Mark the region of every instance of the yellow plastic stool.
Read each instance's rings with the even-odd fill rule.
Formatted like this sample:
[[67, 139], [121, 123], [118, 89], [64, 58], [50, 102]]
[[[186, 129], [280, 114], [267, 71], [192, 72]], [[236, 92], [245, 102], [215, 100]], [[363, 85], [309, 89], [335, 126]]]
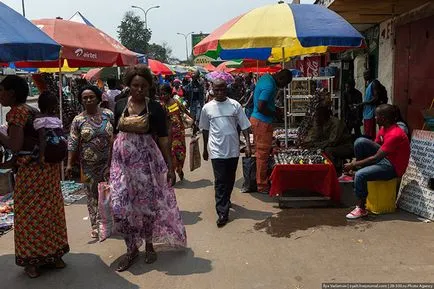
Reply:
[[388, 181], [378, 181], [368, 182], [368, 194], [366, 206], [367, 210], [375, 214], [393, 213], [396, 209], [396, 197], [399, 180], [400, 179], [396, 178]]

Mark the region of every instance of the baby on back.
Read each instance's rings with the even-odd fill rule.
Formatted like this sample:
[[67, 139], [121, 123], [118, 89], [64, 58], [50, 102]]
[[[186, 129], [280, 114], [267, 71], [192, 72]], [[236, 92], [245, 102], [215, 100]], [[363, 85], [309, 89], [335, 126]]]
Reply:
[[57, 116], [57, 112], [58, 102], [57, 97], [49, 92], [44, 92], [39, 96], [38, 105], [41, 114], [37, 115], [33, 123], [34, 129], [38, 132], [39, 140], [38, 146], [39, 148], [39, 163], [59, 163], [63, 161], [67, 154], [67, 141], [63, 129], [61, 120]]

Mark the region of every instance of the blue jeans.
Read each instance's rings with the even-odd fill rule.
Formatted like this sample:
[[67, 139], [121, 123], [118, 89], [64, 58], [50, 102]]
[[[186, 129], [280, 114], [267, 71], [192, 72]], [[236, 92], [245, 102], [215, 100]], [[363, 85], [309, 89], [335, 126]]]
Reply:
[[[355, 175], [354, 183], [356, 196], [364, 203], [368, 195], [367, 185], [368, 181], [389, 180], [397, 177], [394, 167], [388, 159], [384, 158], [383, 159], [372, 165], [363, 168], [357, 171]], [[355, 142], [354, 146], [355, 156], [358, 160], [362, 160], [374, 155], [375, 155], [380, 148], [380, 145], [368, 139], [364, 138], [358, 138]]]
[[191, 100], [190, 105], [190, 113], [194, 119], [196, 124], [197, 126], [200, 119], [200, 116], [203, 104], [198, 100]]

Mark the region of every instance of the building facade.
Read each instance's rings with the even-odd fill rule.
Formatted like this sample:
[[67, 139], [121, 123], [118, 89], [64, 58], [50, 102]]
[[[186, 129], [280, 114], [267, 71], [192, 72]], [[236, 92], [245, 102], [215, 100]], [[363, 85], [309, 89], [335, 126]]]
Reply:
[[342, 56], [348, 62], [352, 57], [353, 65], [353, 74], [359, 89], [364, 91], [362, 72], [367, 68], [371, 69], [379, 80], [387, 88], [390, 102], [399, 106], [402, 114], [412, 129], [420, 129], [423, 125], [423, 119], [421, 111], [428, 108], [432, 102], [434, 93], [434, 1], [420, 0], [405, 1], [383, 0], [366, 0], [362, 1], [352, 0], [317, 0], [316, 4], [323, 5], [336, 12], [342, 16], [364, 34], [367, 40], [367, 48], [362, 51], [347, 53]]

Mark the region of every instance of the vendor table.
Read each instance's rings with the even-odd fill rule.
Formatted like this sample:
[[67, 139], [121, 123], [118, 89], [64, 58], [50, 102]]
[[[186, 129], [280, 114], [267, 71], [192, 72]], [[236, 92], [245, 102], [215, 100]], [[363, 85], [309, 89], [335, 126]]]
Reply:
[[332, 163], [329, 160], [329, 164], [304, 164], [302, 165], [298, 164], [278, 165], [275, 166], [271, 175], [271, 185], [270, 196], [280, 196], [285, 192], [289, 190], [299, 189], [304, 191], [308, 190], [312, 192], [320, 193], [336, 202], [340, 202], [340, 187], [337, 178], [336, 172]]

